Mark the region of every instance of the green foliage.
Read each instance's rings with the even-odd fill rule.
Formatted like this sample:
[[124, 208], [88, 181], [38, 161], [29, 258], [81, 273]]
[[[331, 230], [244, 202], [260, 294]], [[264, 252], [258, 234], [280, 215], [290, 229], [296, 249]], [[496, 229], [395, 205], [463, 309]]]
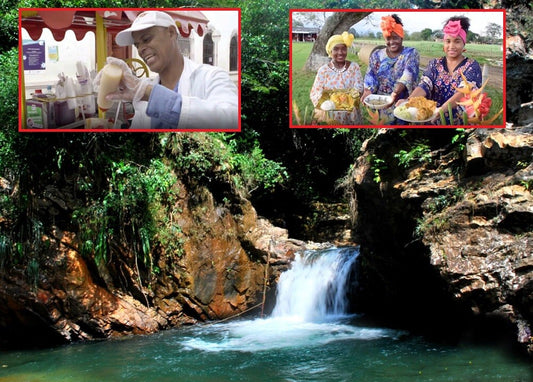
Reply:
[[16, 1], [6, 1], [2, 0], [0, 7], [1, 9], [5, 10], [5, 12], [0, 19], [0, 53], [7, 51], [13, 47], [17, 45], [18, 39], [18, 10]]
[[431, 154], [431, 150], [429, 146], [426, 142], [418, 141], [409, 151], [405, 150], [401, 150], [393, 156], [398, 160], [400, 166], [405, 168], [409, 168], [414, 162], [423, 163], [429, 163], [432, 157]]
[[37, 288], [39, 277], [40, 271], [40, 267], [39, 262], [36, 258], [32, 257], [29, 261], [26, 268], [26, 277], [27, 275], [28, 282], [34, 290]]
[[235, 153], [232, 157], [232, 161], [240, 171], [239, 172], [240, 178], [245, 182], [242, 186], [250, 193], [261, 186], [265, 189], [269, 189], [274, 187], [278, 184], [282, 183], [288, 178], [288, 174], [285, 168], [277, 162], [265, 158], [262, 150], [257, 144], [250, 153]]
[[533, 188], [533, 179], [528, 179], [530, 180], [522, 180], [520, 181], [520, 185], [522, 185], [527, 191], [531, 191]]
[[267, 159], [259, 145], [258, 141], [254, 139], [244, 144], [242, 140], [237, 139], [232, 135], [215, 133], [209, 134], [172, 135], [165, 143], [166, 147], [170, 152], [178, 172], [197, 182], [202, 180], [208, 182], [214, 181], [231, 183], [237, 192], [247, 195], [259, 188], [265, 190], [273, 187], [284, 182], [288, 176], [286, 170], [280, 163]]
[[271, 0], [251, 0], [242, 4], [241, 73], [241, 94], [244, 101], [242, 109], [243, 126], [255, 126], [266, 123], [272, 123], [279, 124], [286, 114], [288, 98], [286, 92], [288, 85], [288, 41], [287, 37], [288, 23], [288, 2], [279, 2]]
[[[26, 267], [26, 274], [30, 283], [33, 287], [37, 285], [39, 265], [39, 255], [44, 247], [43, 242], [44, 227], [42, 222], [33, 217], [28, 217], [27, 210], [25, 214], [20, 205], [13, 204], [13, 210], [8, 213], [2, 212], [2, 217], [13, 220], [11, 227], [4, 222], [0, 228], [0, 271], [19, 266]], [[21, 197], [20, 200], [27, 201], [27, 197]]]
[[422, 8], [431, 8], [454, 9], [471, 9], [480, 7], [480, 1], [476, 0], [417, 0], [413, 0], [412, 3]]
[[520, 161], [517, 161], [516, 167], [519, 169], [523, 169], [529, 166], [529, 163], [526, 161], [518, 160]]
[[466, 129], [462, 128], [455, 129], [457, 133], [452, 137], [451, 142], [454, 146], [458, 152], [462, 152], [465, 150], [467, 141], [468, 133]]
[[[14, 48], [0, 52], [0, 82], [2, 85], [0, 88], [0, 114], [2, 117], [2, 123], [4, 127], [10, 127], [16, 130], [18, 123], [18, 79], [18, 48]], [[5, 147], [3, 146], [11, 140], [7, 136], [12, 135], [14, 131], [3, 131], [7, 129], [0, 129], [0, 161], [7, 161], [10, 154], [10, 146]]]
[[[184, 235], [175, 215], [180, 213], [176, 206], [178, 177], [192, 184], [216, 187], [221, 184], [232, 184], [236, 192], [249, 193], [254, 188], [265, 188], [272, 187], [283, 180], [284, 170], [278, 163], [267, 160], [257, 145], [250, 152], [240, 151], [245, 149], [245, 145], [239, 145], [231, 135], [216, 133], [212, 134], [162, 134], [151, 159], [135, 158], [123, 159], [111, 157], [100, 157], [95, 161], [88, 161], [83, 169], [87, 176], [78, 177], [79, 190], [91, 195], [86, 204], [75, 210], [72, 216], [74, 221], [79, 227], [82, 243], [82, 253], [100, 264], [111, 260], [110, 251], [112, 242], [133, 250], [136, 266], [140, 263], [147, 274], [156, 273], [161, 270], [154, 264], [153, 248], [162, 248], [167, 257], [183, 255]], [[105, 184], [97, 187], [97, 174], [91, 169], [98, 162], [105, 179]], [[130, 142], [132, 147], [124, 146], [120, 157], [125, 158], [126, 153], [141, 152], [140, 148]], [[62, 155], [59, 150], [55, 160], [60, 164]], [[139, 163], [137, 159], [142, 159], [145, 163]]]
[[426, 204], [426, 208], [430, 214], [435, 214], [456, 203], [457, 203], [463, 199], [465, 194], [465, 190], [460, 187], [456, 187], [453, 191], [445, 193], [429, 199]]
[[428, 199], [425, 203], [425, 212], [423, 217], [417, 219], [417, 225], [414, 234], [416, 238], [421, 238], [426, 234], [438, 234], [443, 230], [449, 227], [449, 222], [445, 214], [440, 213], [445, 209], [462, 201], [465, 196], [465, 190], [461, 187], [457, 187], [452, 190]]
[[424, 235], [438, 235], [450, 227], [450, 222], [444, 215], [438, 214], [436, 215], [417, 219], [417, 224], [414, 231], [414, 236], [419, 239], [424, 237]]
[[387, 169], [386, 161], [378, 157], [374, 154], [370, 154], [367, 160], [369, 161], [371, 168], [372, 173], [373, 171], [373, 179], [375, 183], [380, 183], [383, 181], [382, 176], [383, 176], [383, 172]]
[[11, 255], [12, 250], [12, 246], [10, 238], [6, 236], [2, 235], [0, 235], [0, 271], [3, 271], [6, 264], [7, 263], [9, 262]]
[[428, 41], [431, 39], [433, 32], [430, 28], [425, 28], [421, 32], [420, 31], [422, 40], [427, 41]]
[[[166, 205], [175, 203], [175, 193], [174, 186], [177, 180], [171, 169], [158, 159], [152, 159], [147, 167], [133, 162], [113, 161], [108, 164], [108, 186], [106, 191], [88, 205], [80, 208], [73, 213], [73, 218], [80, 227], [80, 231], [82, 235], [82, 253], [86, 256], [93, 256], [97, 263], [106, 262], [109, 258], [110, 241], [114, 240], [133, 249], [136, 257], [140, 257], [147, 269], [152, 269], [151, 243], [158, 236], [159, 230], [165, 229], [161, 216], [165, 214]], [[173, 246], [174, 242], [160, 241], [156, 244], [164, 246]]]

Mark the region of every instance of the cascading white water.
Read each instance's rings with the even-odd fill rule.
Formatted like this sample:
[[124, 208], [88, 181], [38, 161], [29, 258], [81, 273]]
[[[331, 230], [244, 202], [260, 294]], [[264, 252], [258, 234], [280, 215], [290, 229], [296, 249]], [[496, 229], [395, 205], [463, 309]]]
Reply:
[[291, 317], [306, 322], [314, 322], [335, 319], [346, 314], [347, 306], [346, 290], [348, 278], [359, 252], [357, 248], [348, 247], [344, 248], [333, 248], [321, 251], [307, 251], [302, 255], [298, 254], [292, 264], [291, 268], [280, 276], [277, 288], [277, 298], [272, 317]]
[[358, 254], [358, 248], [332, 248], [327, 250], [306, 252], [303, 256], [296, 257], [290, 269], [283, 273], [278, 283], [278, 292], [276, 305], [270, 318], [244, 321], [235, 321], [210, 325], [204, 330], [198, 329], [198, 337], [189, 338], [183, 342], [184, 348], [216, 352], [225, 351], [235, 351], [252, 352], [283, 348], [321, 345], [340, 340], [368, 340], [393, 336], [394, 332], [386, 329], [362, 327], [351, 324], [347, 319], [353, 318], [346, 313], [347, 304], [346, 289], [349, 276]]
[[394, 341], [406, 333], [389, 329], [369, 327], [355, 317], [344, 315], [346, 306], [346, 280], [358, 253], [341, 248], [307, 254], [295, 260], [290, 270], [284, 273], [279, 285], [278, 305], [273, 316], [264, 319], [240, 320], [185, 327], [148, 336], [136, 336], [118, 341], [104, 341], [84, 345], [80, 344], [39, 351], [34, 349], [26, 355], [19, 351], [8, 353], [0, 351], [0, 381], [109, 381], [143, 382], [147, 380], [168, 381], [252, 381], [256, 382], [287, 381], [371, 381], [375, 382], [450, 381], [526, 381], [531, 371], [530, 364], [519, 364], [516, 358], [504, 353], [499, 354], [482, 346], [463, 343], [456, 347], [434, 341], [429, 342], [419, 337], [407, 337], [402, 341]]

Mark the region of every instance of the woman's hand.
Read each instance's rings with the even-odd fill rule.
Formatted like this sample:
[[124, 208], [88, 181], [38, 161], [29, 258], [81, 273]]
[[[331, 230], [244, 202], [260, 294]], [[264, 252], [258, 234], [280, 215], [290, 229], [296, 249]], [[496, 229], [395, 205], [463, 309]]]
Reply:
[[361, 96], [361, 102], [363, 102], [366, 97], [371, 94], [372, 94], [371, 90], [365, 88], [362, 95]]
[[[410, 99], [408, 98], [406, 99], [400, 99], [396, 101], [396, 103], [393, 102], [395, 106], [396, 107], [397, 107], [404, 103], [408, 100]], [[392, 94], [391, 95], [392, 97]]]

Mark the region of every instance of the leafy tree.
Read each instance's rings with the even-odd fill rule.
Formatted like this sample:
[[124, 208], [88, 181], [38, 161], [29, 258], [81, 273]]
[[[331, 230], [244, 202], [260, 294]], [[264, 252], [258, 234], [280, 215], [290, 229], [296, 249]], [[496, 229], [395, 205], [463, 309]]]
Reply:
[[493, 23], [489, 23], [485, 29], [485, 32], [487, 36], [490, 43], [495, 43], [501, 35], [502, 33], [502, 28], [499, 24]]
[[[18, 49], [12, 48], [0, 54], [0, 82], [2, 86], [0, 89], [0, 114], [2, 118], [4, 126], [9, 126], [13, 127], [17, 126], [17, 111], [18, 109], [17, 104], [18, 98], [17, 94], [18, 88]], [[18, 163], [17, 159], [20, 154], [13, 150], [14, 141], [18, 139], [16, 129], [5, 129], [0, 129], [0, 163], [5, 163], [7, 166], [0, 166], [0, 176], [7, 176], [3, 172], [11, 168], [16, 170]]]
[[481, 4], [483, 4], [485, 0], [413, 0], [412, 3], [422, 8], [430, 8], [453, 9], [471, 9], [480, 8]]
[[430, 28], [426, 28], [421, 31], [421, 38], [425, 41], [431, 40], [433, 33], [433, 32]]
[[310, 55], [306, 63], [305, 68], [308, 70], [317, 70], [324, 62], [324, 58], [327, 57], [325, 48], [328, 40], [333, 34], [341, 34], [342, 32], [347, 31], [355, 24], [359, 21], [368, 16], [368, 12], [336, 12], [327, 18], [325, 23], [321, 29], [311, 51]]
[[6, 1], [2, 0], [0, 8], [4, 13], [0, 19], [0, 52], [8, 50], [12, 47], [17, 46], [18, 36], [18, 16], [17, 1]]

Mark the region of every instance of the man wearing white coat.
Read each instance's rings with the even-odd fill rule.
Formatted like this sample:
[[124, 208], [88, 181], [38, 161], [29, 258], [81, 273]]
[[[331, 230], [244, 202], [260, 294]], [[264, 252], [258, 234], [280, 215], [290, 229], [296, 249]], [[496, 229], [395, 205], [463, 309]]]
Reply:
[[[141, 79], [135, 77], [124, 61], [111, 57], [107, 57], [107, 62], [119, 65], [123, 71], [122, 81], [118, 91], [107, 96], [110, 100], [132, 101], [136, 112], [130, 128], [137, 129], [204, 129], [219, 130], [238, 129], [238, 101], [237, 88], [230, 78], [228, 73], [220, 68], [204, 64], [198, 64], [183, 56], [178, 45], [178, 30], [174, 21], [168, 14], [160, 11], [147, 11], [138, 15], [130, 27], [117, 34], [116, 41], [119, 46], [135, 45], [141, 58], [153, 72], [158, 73], [157, 78]], [[94, 82], [99, 83], [99, 75]]]

